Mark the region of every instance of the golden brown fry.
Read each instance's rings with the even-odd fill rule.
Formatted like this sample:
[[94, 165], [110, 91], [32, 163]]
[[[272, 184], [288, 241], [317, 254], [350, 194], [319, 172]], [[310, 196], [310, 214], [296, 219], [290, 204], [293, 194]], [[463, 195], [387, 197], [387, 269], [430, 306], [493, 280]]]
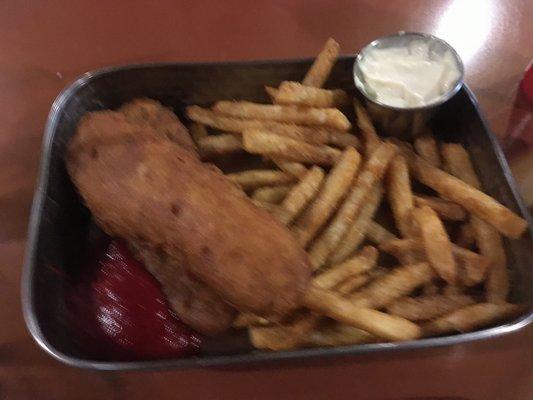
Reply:
[[354, 306], [379, 309], [388, 305], [396, 299], [410, 293], [417, 288], [430, 281], [436, 276], [427, 262], [422, 262], [396, 268], [387, 274], [375, 280], [361, 290], [356, 292], [350, 296], [350, 300]]
[[357, 124], [362, 133], [363, 137], [365, 141], [365, 154], [368, 158], [372, 152], [378, 147], [381, 141], [374, 127], [368, 114], [365, 109], [358, 101], [354, 99], [354, 106], [357, 119]]
[[339, 204], [346, 195], [353, 181], [359, 167], [361, 158], [358, 152], [353, 148], [348, 148], [344, 152], [328, 175], [318, 195], [310, 206], [296, 222], [294, 232], [303, 246], [307, 246], [315, 236], [316, 234], [334, 212]]
[[339, 324], [335, 324], [325, 327], [321, 327], [311, 332], [305, 337], [303, 339], [303, 345], [307, 347], [326, 347], [345, 346], [358, 344], [379, 342], [379, 338], [361, 329], [350, 326]]
[[[509, 290], [509, 279], [507, 269], [507, 261], [505, 252], [500, 234], [490, 225], [490, 221], [482, 221], [479, 217], [473, 216], [471, 219], [470, 226], [478, 248], [481, 254], [487, 256], [491, 261], [491, 266], [486, 284], [486, 294], [488, 302], [499, 303], [504, 303], [507, 298]], [[451, 173], [477, 189], [481, 188], [480, 182], [475, 172], [469, 156], [465, 149], [461, 145], [455, 144], [446, 144], [442, 146], [442, 154], [447, 166]]]
[[414, 200], [412, 192], [408, 167], [406, 159], [399, 153], [392, 161], [387, 173], [386, 182], [386, 186], [389, 202], [397, 228], [403, 237], [415, 236], [415, 230], [412, 224], [411, 217], [411, 213], [414, 207]]
[[336, 320], [344, 324], [356, 327], [382, 338], [388, 339], [392, 341], [412, 340], [418, 338], [421, 334], [421, 329], [415, 324], [403, 318], [389, 315], [379, 311], [357, 307], [350, 301], [330, 291], [315, 287], [311, 285], [305, 296], [304, 301], [305, 306], [318, 313]]
[[360, 143], [358, 138], [351, 133], [326, 127], [297, 125], [292, 123], [286, 123], [266, 120], [233, 118], [213, 111], [196, 106], [191, 106], [186, 108], [188, 117], [193, 120], [220, 130], [239, 134], [247, 130], [262, 130], [271, 133], [315, 144], [331, 144], [337, 147], [344, 148], [350, 146], [360, 148]]
[[430, 133], [427, 133], [419, 137], [414, 140], [414, 147], [417, 153], [426, 161], [435, 167], [440, 168], [441, 164], [441, 160], [438, 146], [437, 142], [434, 136]]
[[213, 111], [233, 117], [284, 122], [315, 126], [328, 126], [345, 131], [350, 129], [351, 125], [346, 116], [337, 109], [333, 108], [320, 108], [280, 105], [262, 104], [245, 101], [218, 101], [213, 107]]
[[278, 186], [272, 186], [262, 187], [255, 190], [252, 195], [252, 199], [274, 204], [280, 203], [287, 195], [293, 187], [293, 185], [280, 185]]
[[327, 80], [339, 53], [340, 47], [338, 43], [333, 38], [329, 38], [326, 42], [324, 47], [318, 55], [302, 81], [303, 85], [315, 87], [322, 87]]
[[370, 274], [360, 274], [362, 275], [357, 275], [349, 278], [335, 287], [335, 291], [341, 295], [345, 296], [351, 293], [360, 288], [370, 281]]
[[467, 332], [499, 321], [516, 315], [521, 311], [522, 307], [518, 305], [506, 304], [479, 303], [474, 305], [468, 306], [445, 315], [438, 319], [425, 324], [423, 328], [425, 336], [431, 336], [454, 332]]
[[370, 221], [367, 228], [366, 237], [371, 241], [376, 244], [381, 244], [398, 238], [395, 235], [382, 226], [374, 221]]
[[414, 200], [417, 207], [428, 206], [434, 210], [441, 218], [454, 221], [461, 221], [466, 220], [467, 214], [464, 208], [455, 203], [438, 197], [430, 196], [415, 195]]
[[337, 160], [341, 153], [339, 150], [323, 145], [313, 145], [290, 138], [272, 134], [263, 131], [255, 130], [243, 132], [243, 143], [245, 150], [251, 153], [284, 158], [295, 161], [312, 164], [331, 165]]
[[470, 296], [461, 294], [447, 295], [434, 294], [415, 298], [409, 297], [403, 297], [396, 300], [387, 307], [387, 312], [393, 315], [397, 315], [412, 321], [428, 321], [442, 316], [458, 309], [474, 304], [475, 300]]
[[317, 240], [311, 250], [311, 256], [312, 262], [315, 268], [322, 266], [338, 245], [346, 234], [358, 212], [371, 191], [378, 183], [382, 178], [389, 164], [396, 152], [397, 148], [392, 144], [383, 142], [379, 145], [365, 164], [361, 172], [357, 177], [349, 193], [331, 222]]
[[[346, 234], [334, 250], [335, 251], [329, 253], [330, 255], [328, 261], [331, 264], [343, 262], [346, 259], [356, 251], [365, 238], [370, 225], [381, 202], [383, 191], [381, 185], [377, 185], [372, 189], [360, 211], [353, 221]], [[313, 257], [313, 253], [311, 252], [312, 263], [314, 266]]]
[[199, 139], [209, 136], [206, 126], [202, 124], [198, 123], [192, 123], [189, 128], [190, 134], [192, 138], [195, 143], [198, 143]]
[[351, 277], [365, 273], [374, 267], [376, 263], [378, 255], [378, 252], [376, 248], [371, 246], [367, 246], [360, 251], [357, 256], [351, 258], [340, 264], [333, 266], [324, 272], [316, 276], [313, 280], [313, 284], [324, 289], [331, 289]]
[[273, 215], [284, 224], [289, 225], [295, 218], [299, 216], [316, 195], [320, 189], [324, 176], [324, 171], [320, 168], [314, 165], [301, 180], [298, 184], [294, 185], [281, 204], [277, 209], [273, 211]]
[[202, 157], [208, 157], [212, 156], [230, 154], [243, 151], [243, 147], [241, 139], [231, 134], [222, 134], [218, 135], [210, 135], [199, 139], [196, 143]]
[[271, 212], [276, 208], [276, 204], [254, 199], [252, 199], [252, 201], [256, 206], [265, 210], [269, 212]]
[[413, 210], [413, 215], [415, 220], [419, 227], [427, 258], [440, 277], [450, 284], [455, 284], [457, 280], [457, 267], [452, 252], [452, 246], [447, 233], [441, 221], [435, 212], [427, 206], [424, 206]]
[[273, 103], [276, 103], [276, 98], [278, 91], [278, 89], [273, 87], [267, 86], [265, 86], [265, 90], [268, 95]]
[[262, 326], [270, 324], [268, 320], [264, 318], [251, 313], [240, 313], [233, 322], [232, 326], [237, 329], [252, 326]]
[[279, 185], [293, 182], [297, 179], [291, 175], [281, 171], [271, 170], [249, 170], [235, 173], [233, 173], [226, 175], [231, 181], [237, 184], [245, 190], [259, 188], [257, 187]]
[[411, 172], [419, 181], [428, 186], [437, 192], [443, 197], [460, 205], [470, 212], [496, 228], [502, 233], [509, 237], [514, 238], [520, 237], [527, 227], [527, 222], [522, 218], [498, 202], [494, 199], [459, 179], [441, 170], [432, 166], [419, 157], [406, 152], [408, 159]]
[[298, 82], [284, 81], [276, 92], [267, 90], [268, 94], [273, 96], [276, 104], [291, 104], [321, 108], [334, 107], [338, 107], [348, 103], [348, 96], [344, 90], [329, 90], [303, 85]]
[[277, 157], [270, 157], [273, 163], [281, 170], [298, 178], [298, 179], [302, 179], [308, 171], [306, 167], [302, 164], [297, 162], [285, 160], [281, 158]]

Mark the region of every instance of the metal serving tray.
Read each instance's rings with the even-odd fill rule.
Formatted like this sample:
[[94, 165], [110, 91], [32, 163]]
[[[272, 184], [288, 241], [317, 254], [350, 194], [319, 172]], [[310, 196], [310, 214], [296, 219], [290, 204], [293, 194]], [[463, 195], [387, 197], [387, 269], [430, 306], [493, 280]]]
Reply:
[[[73, 133], [80, 117], [89, 111], [114, 108], [136, 97], [150, 97], [172, 107], [181, 118], [186, 105], [207, 104], [224, 99], [243, 99], [255, 101], [267, 101], [263, 85], [277, 86], [282, 80], [301, 80], [312, 59], [303, 60], [186, 64], [155, 64], [114, 67], [86, 73], [61, 93], [53, 104], [45, 130], [39, 179], [36, 189], [31, 216], [22, 287], [23, 309], [28, 328], [38, 344], [56, 359], [74, 366], [104, 370], [124, 370], [223, 365], [263, 361], [369, 353], [443, 346], [492, 337], [509, 333], [525, 326], [533, 320], [531, 309], [512, 322], [470, 333], [398, 343], [369, 344], [332, 348], [307, 349], [275, 353], [258, 351], [233, 351], [231, 346], [219, 342], [218, 351], [187, 359], [153, 360], [129, 362], [90, 359], [70, 338], [65, 327], [65, 312], [64, 295], [68, 277], [81, 263], [79, 254], [89, 232], [90, 214], [80, 201], [65, 169], [63, 158], [66, 144]], [[486, 125], [474, 97], [467, 87], [463, 87], [458, 94], [440, 108], [433, 121], [433, 127], [437, 135], [446, 140], [462, 142], [469, 150], [486, 191], [505, 205], [529, 220], [528, 212], [522, 203], [505, 159], [495, 138]], [[512, 280], [512, 300], [531, 305], [533, 285], [532, 234], [530, 229], [521, 240], [506, 241]], [[352, 76], [353, 57], [345, 57], [338, 60], [327, 86], [354, 91]]]

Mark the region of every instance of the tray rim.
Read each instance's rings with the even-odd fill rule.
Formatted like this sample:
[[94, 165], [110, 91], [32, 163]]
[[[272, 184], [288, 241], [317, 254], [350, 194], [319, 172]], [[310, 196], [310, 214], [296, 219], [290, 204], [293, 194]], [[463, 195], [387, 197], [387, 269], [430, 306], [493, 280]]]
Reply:
[[[48, 180], [51, 150], [60, 114], [65, 103], [75, 96], [78, 90], [92, 81], [104, 75], [128, 70], [152, 68], [204, 66], [250, 66], [268, 64], [301, 63], [310, 63], [314, 58], [277, 59], [209, 62], [166, 62], [140, 63], [103, 67], [86, 72], [76, 78], [60, 92], [53, 102], [45, 124], [38, 175], [29, 221], [28, 236], [24, 258], [21, 285], [22, 312], [28, 329], [35, 342], [47, 353], [60, 362], [80, 368], [111, 371], [153, 370], [176, 368], [206, 367], [271, 362], [287, 360], [299, 360], [340, 356], [354, 356], [362, 354], [390, 352], [441, 347], [499, 337], [522, 329], [533, 322], [533, 309], [516, 320], [505, 324], [473, 332], [403, 342], [368, 344], [326, 348], [304, 349], [280, 352], [253, 352], [242, 354], [155, 360], [114, 362], [79, 358], [60, 351], [51, 345], [43, 333], [37, 319], [34, 307], [33, 290], [37, 243]], [[522, 199], [503, 152], [495, 136], [490, 128], [475, 96], [465, 82], [460, 90], [464, 90], [477, 113], [483, 128], [488, 136], [503, 173], [522, 217], [527, 220], [529, 237], [533, 239], [533, 230], [531, 217]], [[338, 58], [343, 60], [356, 58], [345, 55]]]

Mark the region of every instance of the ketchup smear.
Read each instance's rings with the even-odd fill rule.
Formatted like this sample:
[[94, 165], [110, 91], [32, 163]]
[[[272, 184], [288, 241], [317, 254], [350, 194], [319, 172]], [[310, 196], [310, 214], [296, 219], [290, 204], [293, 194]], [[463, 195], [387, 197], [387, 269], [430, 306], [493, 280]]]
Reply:
[[74, 329], [74, 335], [79, 343], [92, 357], [117, 360], [131, 360], [184, 357], [196, 354], [201, 343], [201, 336], [179, 321], [171, 311], [159, 284], [133, 256], [124, 244], [112, 240], [96, 252], [69, 290], [67, 297], [67, 306], [70, 326]]

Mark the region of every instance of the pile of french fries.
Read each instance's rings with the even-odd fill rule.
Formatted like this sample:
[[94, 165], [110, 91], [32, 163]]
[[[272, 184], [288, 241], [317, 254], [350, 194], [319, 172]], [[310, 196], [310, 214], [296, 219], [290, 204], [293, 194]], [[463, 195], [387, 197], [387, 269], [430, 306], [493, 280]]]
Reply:
[[[238, 328], [247, 328], [252, 342], [257, 348], [275, 350], [314, 346], [335, 346], [388, 341], [400, 341], [473, 330], [516, 315], [522, 306], [508, 303], [509, 281], [503, 237], [518, 238], [526, 229], [526, 221], [481, 191], [481, 185], [468, 153], [460, 144], [438, 142], [428, 129], [411, 143], [379, 136], [364, 107], [343, 90], [322, 88], [339, 54], [339, 45], [330, 38], [301, 82], [282, 82], [278, 88], [266, 87], [273, 104], [259, 104], [246, 101], [219, 101], [209, 109], [193, 106], [186, 108], [193, 137], [203, 158], [215, 162], [218, 156], [244, 152], [261, 156], [265, 168], [243, 170], [227, 176], [245, 191], [256, 205], [265, 209], [290, 229], [309, 255], [315, 275], [298, 312], [283, 319], [272, 320], [242, 313], [233, 324]], [[355, 128], [342, 110], [354, 105]], [[389, 215], [390, 227], [376, 221], [383, 215]], [[208, 135], [208, 129], [218, 133]]]

